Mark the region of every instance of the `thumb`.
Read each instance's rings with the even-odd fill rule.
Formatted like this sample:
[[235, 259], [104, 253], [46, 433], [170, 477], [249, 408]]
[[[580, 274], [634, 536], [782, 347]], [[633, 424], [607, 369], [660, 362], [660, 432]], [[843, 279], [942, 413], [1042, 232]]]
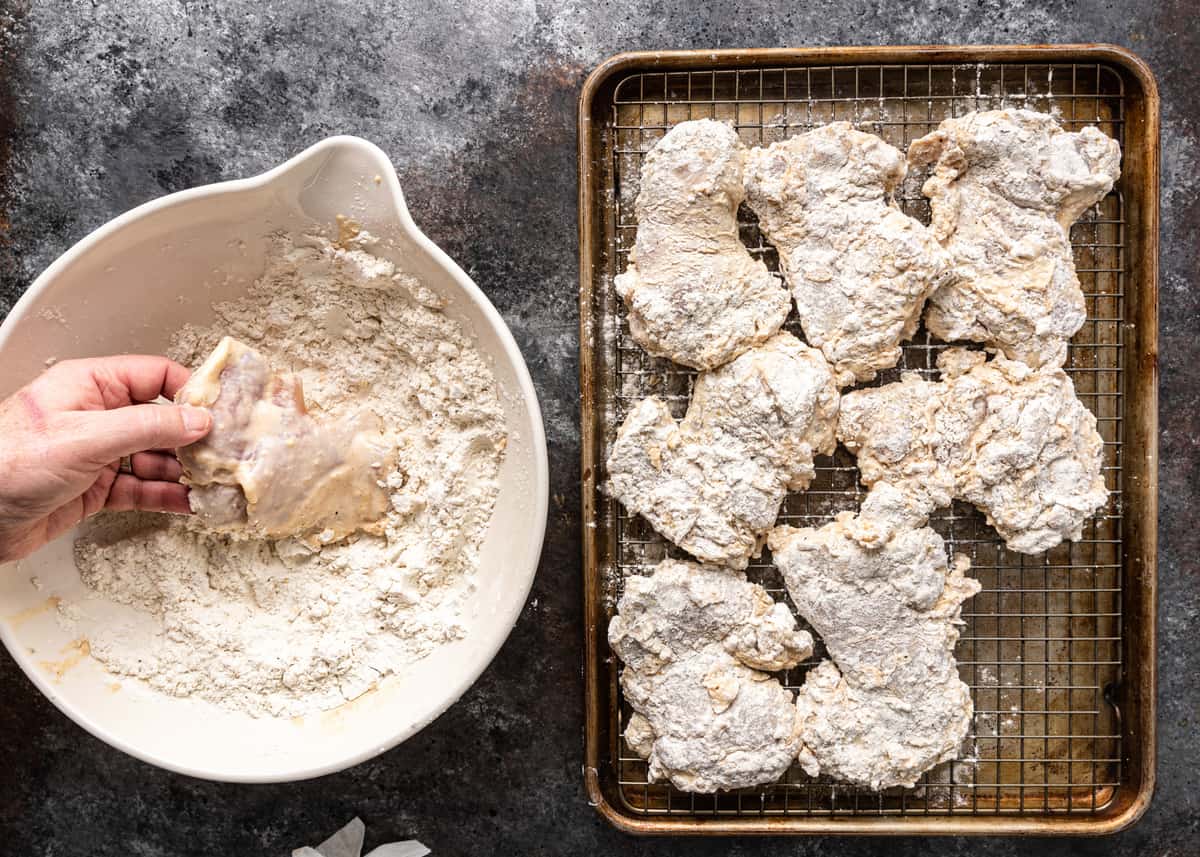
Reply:
[[181, 447], [193, 443], [207, 434], [212, 426], [212, 415], [207, 409], [185, 406], [149, 404], [123, 406], [112, 410], [82, 412], [80, 422], [73, 434], [71, 441], [80, 457], [100, 465], [149, 449]]

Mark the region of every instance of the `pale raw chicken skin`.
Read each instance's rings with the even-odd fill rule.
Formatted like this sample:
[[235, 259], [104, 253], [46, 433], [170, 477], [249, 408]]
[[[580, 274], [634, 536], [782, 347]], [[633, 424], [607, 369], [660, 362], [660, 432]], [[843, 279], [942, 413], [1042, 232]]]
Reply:
[[261, 353], [227, 336], [176, 395], [176, 402], [211, 409], [214, 429], [203, 440], [178, 450], [186, 484], [191, 485], [190, 506], [207, 527], [275, 539], [291, 536], [309, 536], [320, 542], [335, 542], [359, 530], [377, 534], [390, 504], [385, 479], [395, 459], [395, 443], [383, 433], [380, 418], [366, 409], [339, 419], [318, 419], [307, 412], [300, 380], [295, 374], [275, 371]]

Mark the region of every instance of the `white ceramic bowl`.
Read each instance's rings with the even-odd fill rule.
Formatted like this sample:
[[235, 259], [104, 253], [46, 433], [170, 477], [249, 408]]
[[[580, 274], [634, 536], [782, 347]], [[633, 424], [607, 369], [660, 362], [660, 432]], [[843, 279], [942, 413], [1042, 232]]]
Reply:
[[466, 639], [445, 645], [361, 699], [333, 711], [295, 719], [251, 718], [203, 702], [166, 697], [128, 679], [114, 692], [114, 679], [90, 658], [72, 658], [74, 640], [56, 619], [51, 597], [71, 599], [84, 593], [73, 562], [71, 533], [17, 564], [0, 566], [0, 636], [25, 673], [60, 710], [102, 740], [145, 761], [194, 776], [227, 781], [263, 782], [301, 779], [339, 770], [381, 753], [413, 735], [459, 698], [494, 658], [522, 610], [537, 567], [546, 523], [548, 476], [544, 431], [534, 389], [516, 343], [495, 308], [462, 270], [416, 228], [408, 212], [394, 170], [383, 151], [359, 138], [334, 136], [259, 177], [195, 188], [147, 203], [102, 226], [66, 252], [38, 278], [0, 327], [0, 399], [42, 372], [48, 359], [127, 353], [163, 353], [172, 332], [184, 323], [211, 323], [211, 302], [239, 296], [262, 270], [269, 232], [332, 224], [339, 213], [351, 216], [395, 249], [378, 249], [450, 301], [446, 312], [474, 334], [481, 350], [492, 359], [510, 433], [499, 498], [481, 553], [478, 585], [464, 617]]

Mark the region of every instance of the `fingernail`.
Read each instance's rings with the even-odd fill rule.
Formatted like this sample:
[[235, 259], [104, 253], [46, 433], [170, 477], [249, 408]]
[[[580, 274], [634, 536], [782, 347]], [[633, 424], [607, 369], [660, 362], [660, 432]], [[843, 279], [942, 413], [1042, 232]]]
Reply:
[[182, 406], [182, 419], [184, 427], [188, 432], [200, 432], [208, 430], [211, 420], [211, 415], [206, 409], [187, 406]]

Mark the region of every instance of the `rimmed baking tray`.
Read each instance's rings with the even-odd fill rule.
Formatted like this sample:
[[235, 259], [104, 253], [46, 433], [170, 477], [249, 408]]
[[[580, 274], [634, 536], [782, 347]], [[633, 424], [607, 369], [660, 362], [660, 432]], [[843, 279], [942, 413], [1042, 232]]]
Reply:
[[[584, 85], [579, 107], [580, 293], [587, 725], [584, 774], [590, 799], [607, 819], [628, 832], [670, 834], [1100, 834], [1119, 830], [1141, 817], [1153, 792], [1155, 763], [1155, 597], [1157, 438], [1158, 97], [1153, 76], [1141, 60], [1121, 48], [1103, 45], [886, 47], [627, 53], [598, 66]], [[601, 492], [607, 448], [631, 404], [653, 392], [683, 414], [695, 373], [644, 353], [630, 338], [612, 278], [623, 270], [637, 229], [633, 208], [643, 154], [676, 122], [705, 116], [730, 121], [749, 145], [767, 144], [833, 120], [848, 120], [902, 148], [949, 116], [1002, 106], [1051, 111], [1071, 130], [1093, 123], [1122, 143], [1124, 172], [1114, 190], [1071, 229], [1076, 264], [1087, 299], [1088, 320], [1072, 342], [1068, 367], [1082, 401], [1096, 414], [1103, 439], [1110, 503], [1085, 529], [1084, 538], [1035, 557], [1008, 552], [973, 507], [957, 503], [932, 519], [952, 551], [967, 553], [984, 590], [964, 609], [965, 626], [956, 653], [977, 710], [962, 760], [932, 770], [917, 787], [877, 793], [807, 776], [796, 766], [777, 784], [715, 795], [692, 795], [646, 779], [646, 765], [621, 739], [628, 713], [617, 683], [619, 665], [606, 644], [607, 625], [626, 576], [646, 571], [675, 549]], [[843, 449], [820, 460], [811, 490], [788, 497], [781, 518], [791, 524], [820, 526], [839, 510], [856, 508], [864, 493], [851, 455]], [[940, 344], [921, 331], [905, 349], [901, 366], [879, 379], [889, 383], [905, 368], [930, 375]], [[908, 178], [898, 198], [907, 213], [929, 222], [918, 173]], [[778, 261], [743, 208], [742, 238], [771, 267]], [[748, 571], [782, 601], [787, 597], [767, 554]], [[780, 676], [787, 686], [798, 686], [814, 660]]]

